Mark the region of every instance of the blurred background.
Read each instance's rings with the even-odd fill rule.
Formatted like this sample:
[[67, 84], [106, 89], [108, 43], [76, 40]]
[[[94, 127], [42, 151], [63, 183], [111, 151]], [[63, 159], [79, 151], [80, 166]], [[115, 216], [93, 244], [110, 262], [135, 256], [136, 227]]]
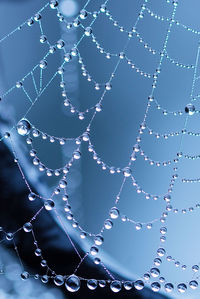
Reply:
[[[152, 80], [140, 75], [123, 60], [120, 64], [112, 83], [112, 90], [106, 94], [102, 107], [102, 113], [97, 113], [91, 128], [91, 141], [101, 160], [110, 166], [123, 168], [127, 165], [138, 134], [139, 126], [143, 118], [148, 98], [152, 88]], [[183, 282], [187, 283], [195, 277], [198, 281], [198, 273], [192, 272], [192, 266], [200, 264], [199, 215], [199, 211], [188, 212], [188, 208], [193, 207], [199, 202], [199, 184], [182, 183], [182, 178], [199, 178], [199, 160], [189, 160], [182, 158], [179, 164], [178, 176], [171, 200], [172, 207], [180, 210], [178, 214], [170, 212], [166, 222], [167, 230], [166, 241], [163, 245], [168, 255], [173, 257], [175, 261], [167, 262], [165, 256], [160, 267], [161, 274], [167, 281], [176, 283]], [[113, 206], [123, 178], [122, 174], [110, 174], [108, 170], [103, 171], [88, 151], [88, 144], [84, 143], [81, 148], [82, 158], [75, 163], [71, 170], [68, 190], [74, 215], [85, 230], [95, 234], [99, 232], [105, 219], [109, 217], [109, 210]], [[112, 230], [104, 233], [105, 241], [103, 247], [106, 263], [110, 263], [131, 277], [140, 277], [152, 267], [160, 241], [160, 221], [155, 222], [151, 230], [146, 229], [136, 230], [134, 224], [117, 219], [114, 223]], [[132, 167], [133, 176], [138, 183], [148, 194], [161, 195], [159, 200], [146, 199], [143, 193], [139, 193], [128, 178], [121, 195], [119, 206], [121, 214], [141, 223], [147, 223], [160, 218], [166, 206], [163, 197], [167, 192], [173, 170], [174, 164], [158, 167], [147, 162], [138, 154], [138, 158]], [[35, 66], [48, 50], [48, 45], [39, 43], [40, 29], [37, 23], [31, 27], [25, 26], [0, 44], [1, 88], [2, 92], [10, 88]], [[77, 137], [82, 133], [91, 119], [92, 113], [88, 113], [84, 120], [80, 120], [64, 106], [60, 86], [60, 80], [58, 76], [31, 110], [27, 117], [38, 129], [51, 135], [62, 137]], [[184, 111], [186, 105], [191, 101], [190, 96], [193, 78], [194, 69], [180, 68], [164, 57], [162, 69], [154, 96], [161, 106], [170, 111]], [[158, 20], [146, 12], [136, 27], [143, 40], [152, 48], [159, 52], [153, 56], [134, 35], [125, 53], [136, 66], [153, 75], [160, 59], [159, 53], [162, 48], [169, 22]], [[61, 298], [62, 296], [57, 289], [48, 289], [35, 281], [21, 282], [16, 274], [18, 270], [15, 260], [2, 248], [1, 258], [6, 273], [0, 281], [1, 298]], [[81, 111], [95, 105], [100, 99], [103, 89], [95, 90], [93, 82], [89, 82], [82, 74], [78, 61], [75, 57], [65, 68], [66, 89], [71, 103]], [[0, 1], [0, 37], [4, 36], [37, 12], [47, 2], [42, 0], [26, 1]], [[175, 60], [188, 65], [195, 64], [200, 36], [173, 24], [167, 48], [168, 55]], [[101, 54], [90, 37], [84, 37], [78, 47], [87, 69], [96, 82], [104, 83], [108, 81], [118, 58], [106, 59], [105, 54]], [[181, 136], [157, 138], [146, 130], [142, 137], [141, 147], [147, 156], [156, 161], [173, 161], [179, 150]], [[55, 11], [48, 8], [42, 12], [42, 24], [44, 32], [51, 44], [62, 38], [66, 44], [66, 49], [71, 49], [83, 33], [82, 27], [68, 30], [63, 22], [59, 22]], [[93, 26], [93, 33], [106, 52], [117, 54], [121, 52], [127, 39], [127, 34], [121, 31], [102, 13]], [[74, 145], [69, 143], [62, 147], [38, 139], [33, 141], [41, 161], [53, 169], [61, 167], [73, 152]], [[182, 131], [186, 116], [163, 115], [162, 111], [153, 103], [147, 119], [147, 126], [159, 134]], [[107, 6], [113, 16], [124, 28], [131, 29], [136, 20], [143, 1], [117, 1], [110, 0]], [[179, 4], [175, 19], [188, 26], [199, 30], [199, 14], [200, 4], [198, 0], [182, 0]], [[6, 107], [14, 111], [16, 120], [20, 120], [30, 105], [22, 90], [16, 89], [7, 96], [1, 112], [3, 116]], [[84, 0], [61, 0], [59, 8], [69, 23], [85, 4]], [[170, 18], [172, 13], [173, 5], [164, 0], [160, 1], [152, 0], [146, 6], [158, 15]], [[199, 138], [185, 135], [183, 139], [182, 152], [189, 155], [199, 155]], [[48, 68], [44, 70], [46, 83], [61, 64], [63, 51], [58, 52], [48, 58]], [[198, 113], [190, 117], [187, 126], [188, 131], [199, 132], [199, 117]], [[185, 295], [174, 292], [174, 297], [199, 298], [199, 292], [188, 289]], [[95, 0], [88, 5], [87, 10], [92, 11], [98, 10], [103, 1]], [[57, 182], [56, 177], [43, 177], [48, 182], [48, 194]], [[33, 88], [31, 80], [26, 80], [26, 89], [31, 93]], [[199, 80], [195, 83], [194, 95], [199, 94]], [[86, 27], [92, 20], [92, 15], [83, 21]], [[25, 294], [21, 293], [22, 284], [27, 290]], [[199, 110], [199, 103], [195, 100], [195, 108]], [[182, 271], [182, 265], [187, 265], [187, 269]], [[34, 286], [35, 282], [38, 286], [36, 293]], [[198, 63], [197, 77], [200, 75]], [[90, 247], [85, 243], [85, 250]], [[186, 213], [180, 211], [187, 208]]]

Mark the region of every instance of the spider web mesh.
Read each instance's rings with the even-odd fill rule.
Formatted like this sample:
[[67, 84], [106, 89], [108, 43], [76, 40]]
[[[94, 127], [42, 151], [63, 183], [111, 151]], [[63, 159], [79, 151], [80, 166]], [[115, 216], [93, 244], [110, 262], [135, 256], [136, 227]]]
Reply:
[[[39, 61], [24, 75], [18, 77], [15, 83], [7, 88], [2, 87], [2, 106], [11, 108], [15, 93], [23, 103], [23, 112], [16, 107], [17, 120], [5, 108], [1, 114], [3, 135], [1, 141], [7, 142], [13, 153], [15, 161], [31, 195], [29, 199], [42, 198], [45, 204], [31, 220], [21, 229], [28, 230], [34, 235], [34, 223], [43, 209], [50, 210], [68, 236], [68, 232], [78, 235], [81, 241], [87, 239], [88, 243], [83, 243], [86, 253], [82, 258], [72, 241], [72, 246], [81, 259], [74, 273], [67, 273], [63, 279], [69, 291], [70, 278], [74, 277], [79, 285], [78, 270], [84, 260], [90, 257], [106, 271], [111, 289], [117, 293], [125, 282], [117, 281], [105, 265], [108, 259], [103, 252], [101, 244], [103, 237], [105, 247], [115, 258], [115, 246], [120, 242], [121, 250], [126, 252], [127, 238], [135, 232], [144, 236], [137, 239], [136, 257], [141, 261], [144, 255], [148, 260], [145, 269], [139, 266], [136, 272], [142, 272], [130, 282], [139, 291], [146, 283], [156, 292], [163, 288], [167, 293], [177, 289], [183, 294], [187, 289], [196, 289], [198, 285], [198, 276], [199, 264], [189, 253], [184, 263], [184, 252], [179, 253], [176, 243], [173, 247], [173, 257], [166, 240], [170, 240], [170, 246], [175, 237], [181, 242], [178, 238], [185, 221], [182, 217], [187, 217], [199, 207], [197, 200], [197, 190], [192, 184], [200, 182], [197, 170], [188, 173], [188, 160], [198, 160], [200, 155], [191, 153], [190, 142], [191, 138], [198, 140], [198, 112], [196, 102], [199, 98], [198, 89], [199, 46], [198, 39], [200, 32], [180, 22], [176, 17], [179, 6], [177, 1], [162, 1], [161, 13], [157, 13], [155, 2], [148, 0], [135, 4], [134, 18], [127, 19], [127, 27], [115, 18], [115, 11], [109, 10], [110, 0], [95, 5], [87, 1], [75, 18], [64, 18], [57, 1], [50, 1], [28, 20], [0, 40], [1, 45], [15, 35], [28, 34], [37, 26], [34, 37], [46, 51]], [[190, 39], [190, 49], [189, 62], [170, 51], [173, 44], [177, 45], [175, 32], [179, 30]], [[57, 18], [62, 24], [63, 36], [52, 43], [45, 18], [50, 13], [56, 27]], [[83, 194], [89, 189], [87, 204], [93, 206], [89, 209], [82, 199], [77, 197], [77, 193], [72, 194], [80, 184], [80, 160], [83, 168]], [[30, 185], [46, 174], [50, 182], [47, 192], [43, 192], [42, 183], [38, 189], [38, 194], [34, 194]], [[48, 101], [42, 102], [44, 96], [51, 97], [56, 86], [58, 100], [52, 100], [54, 110], [48, 115]], [[154, 33], [159, 25], [163, 34], [157, 42], [154, 35], [145, 35], [145, 27], [150, 25]], [[83, 79], [80, 83], [80, 104], [77, 100], [76, 77], [78, 65], [81, 69]], [[123, 131], [128, 132], [128, 140], [119, 159], [116, 148], [124, 142]], [[37, 124], [39, 120], [28, 117], [34, 111], [41, 114], [45, 120], [42, 128]], [[174, 282], [167, 272], [168, 267], [185, 270], [174, 275]], [[14, 232], [4, 232], [4, 238], [13, 242], [19, 229]], [[28, 172], [25, 166], [29, 153], [35, 169]], [[137, 203], [137, 210], [131, 201], [126, 202], [124, 195], [140, 199], [141, 203]], [[183, 86], [179, 78], [181, 72], [186, 76], [188, 85]], [[61, 103], [64, 111], [62, 118], [55, 116]], [[87, 281], [90, 289], [99, 282], [95, 279]], [[129, 252], [126, 258], [122, 255], [122, 263], [129, 262], [132, 256]], [[42, 153], [39, 148], [47, 141], [51, 143]], [[131, 108], [134, 112], [135, 122], [129, 124]], [[84, 90], [90, 88], [89, 99], [85, 101]], [[187, 204], [182, 205], [184, 196], [193, 198]], [[23, 268], [22, 279], [31, 276]], [[103, 37], [107, 34], [111, 34], [104, 47]], [[103, 205], [99, 197], [95, 198], [95, 192], [99, 192], [102, 200], [107, 202]], [[70, 33], [75, 30], [74, 39], [69, 41]], [[181, 103], [175, 100], [180, 95], [185, 100]], [[108, 145], [111, 145], [107, 154], [102, 154]], [[65, 217], [72, 227], [65, 226]], [[175, 227], [178, 233], [169, 236]], [[163, 153], [170, 158], [163, 161]], [[112, 120], [117, 131], [112, 131]], [[43, 280], [53, 277], [49, 273]], [[129, 96], [133, 103], [125, 101]], [[61, 152], [59, 156], [54, 154], [56, 150]], [[181, 192], [175, 187], [181, 184]], [[75, 122], [81, 122], [80, 126], [75, 126]], [[106, 29], [110, 27], [114, 28], [112, 32]], [[109, 244], [112, 231], [114, 236]], [[53, 272], [47, 265], [48, 273]], [[112, 94], [116, 87], [114, 100]], [[191, 42], [189, 35], [195, 38]], [[195, 119], [190, 129], [191, 120]], [[167, 170], [160, 173], [160, 168]], [[105, 72], [99, 71], [100, 66]], [[120, 96], [120, 102], [115, 96]], [[166, 100], [166, 95], [172, 98]], [[60, 131], [55, 123], [60, 125]], [[65, 157], [62, 161], [62, 151]], [[81, 217], [80, 209], [84, 211]], [[156, 232], [156, 238], [151, 235]], [[143, 249], [140, 254], [139, 246]], [[169, 91], [174, 90], [171, 96]], [[149, 147], [152, 142], [155, 146]], [[194, 147], [198, 146], [197, 140]], [[47, 153], [53, 157], [47, 157]]]

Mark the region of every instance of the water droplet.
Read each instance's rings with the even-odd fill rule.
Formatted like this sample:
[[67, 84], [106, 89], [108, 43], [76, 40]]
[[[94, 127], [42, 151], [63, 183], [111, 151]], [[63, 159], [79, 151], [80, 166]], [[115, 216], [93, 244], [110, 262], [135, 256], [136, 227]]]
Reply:
[[198, 265], [194, 265], [193, 264], [192, 269], [194, 272], [198, 272], [199, 270], [199, 266]]
[[76, 275], [72, 275], [68, 277], [65, 283], [65, 286], [68, 291], [73, 292], [77, 292], [80, 288], [80, 280]]
[[44, 204], [45, 208], [45, 209], [49, 211], [53, 209], [55, 205], [54, 201], [51, 199], [47, 199], [49, 200], [46, 200]]
[[115, 293], [118, 293], [121, 289], [122, 287], [121, 282], [116, 280], [117, 281], [113, 281], [110, 285], [110, 289]]
[[86, 10], [84, 9], [83, 8], [80, 12], [80, 15], [79, 15], [81, 19], [86, 19], [86, 18], [88, 14]]
[[127, 290], [131, 290], [133, 286], [133, 283], [130, 281], [125, 281], [124, 284], [124, 288]]
[[92, 254], [93, 256], [97, 254], [99, 250], [96, 246], [92, 246], [90, 249], [91, 256]]
[[91, 290], [95, 290], [96, 289], [98, 284], [97, 285], [97, 280], [93, 279], [91, 279], [87, 281], [87, 287]]
[[30, 275], [29, 274], [27, 271], [25, 271], [21, 273], [21, 279], [24, 280], [28, 279]]
[[123, 170], [123, 175], [126, 177], [130, 177], [131, 176], [132, 170], [131, 171], [130, 167], [125, 167]]
[[58, 5], [58, 1], [54, 0], [50, 0], [50, 6], [52, 9], [56, 9], [56, 8]]
[[189, 115], [193, 115], [195, 112], [195, 106], [192, 104], [187, 104], [185, 108], [185, 112]]
[[191, 289], [196, 289], [198, 286], [198, 282], [194, 280], [193, 280], [189, 282], [189, 285]]
[[12, 234], [14, 233], [7, 233], [6, 235], [6, 239], [9, 241], [13, 240], [14, 235]]
[[159, 248], [157, 251], [157, 255], [161, 257], [163, 257], [164, 256], [166, 252], [164, 248]]
[[47, 61], [45, 60], [41, 60], [39, 64], [40, 68], [42, 69], [46, 69], [47, 67]]
[[59, 184], [59, 187], [63, 189], [67, 187], [67, 181], [65, 180], [61, 180]]
[[90, 36], [92, 33], [92, 28], [90, 27], [86, 27], [85, 30], [85, 34], [86, 36]]
[[144, 287], [144, 282], [142, 280], [138, 280], [134, 282], [134, 287], [138, 290], [142, 290]]
[[17, 130], [18, 134], [24, 136], [29, 134], [31, 129], [31, 125], [30, 124], [26, 119], [22, 119], [22, 120], [18, 122], [17, 126]]
[[120, 213], [119, 214], [119, 210], [115, 207], [113, 207], [112, 209], [111, 207], [110, 213], [110, 217], [113, 219], [117, 219], [118, 218]]
[[55, 285], [60, 286], [62, 286], [64, 283], [64, 277], [61, 275], [56, 275], [54, 279], [54, 281]]
[[37, 256], [41, 256], [42, 252], [41, 249], [37, 248], [35, 251], [35, 255]]
[[171, 292], [174, 290], [174, 287], [172, 283], [167, 283], [166, 282], [165, 287], [166, 292], [170, 293]]
[[48, 284], [48, 280], [49, 280], [47, 275], [43, 275], [41, 278], [41, 281], [46, 284], [47, 282]]
[[180, 293], [185, 293], [187, 289], [187, 286], [183, 283], [182, 283], [178, 285], [177, 288]]
[[159, 291], [161, 287], [159, 283], [158, 282], [154, 282], [151, 284], [151, 288], [154, 292], [158, 292]]
[[99, 246], [101, 246], [103, 244], [104, 240], [104, 238], [100, 235], [96, 235], [94, 239], [95, 244]]
[[160, 274], [160, 272], [158, 268], [151, 268], [150, 272], [152, 276], [153, 278], [154, 276], [154, 278], [159, 276]]
[[78, 160], [79, 159], [81, 158], [81, 153], [79, 151], [75, 151], [73, 154], [74, 159]]
[[45, 43], [47, 41], [47, 37], [45, 35], [41, 35], [40, 38], [40, 43]]
[[105, 219], [104, 226], [107, 230], [108, 230], [112, 228], [113, 226], [113, 224], [111, 220], [107, 219], [106, 221]]
[[105, 89], [108, 91], [110, 91], [112, 88], [111, 82], [110, 84], [109, 82], [105, 84]]
[[99, 286], [102, 288], [106, 286], [106, 282], [104, 280], [100, 280], [99, 282]]
[[31, 232], [33, 227], [32, 228], [32, 224], [29, 222], [28, 222], [24, 224], [23, 228], [25, 232]]
[[58, 49], [62, 49], [65, 45], [65, 42], [62, 40], [58, 40], [56, 44], [56, 45]]

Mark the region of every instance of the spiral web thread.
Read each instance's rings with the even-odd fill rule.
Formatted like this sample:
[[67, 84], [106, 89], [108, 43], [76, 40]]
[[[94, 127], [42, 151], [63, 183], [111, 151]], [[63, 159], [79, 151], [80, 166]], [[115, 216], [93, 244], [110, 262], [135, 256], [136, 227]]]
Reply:
[[[151, 289], [156, 292], [161, 289], [161, 283], [165, 282], [163, 287], [167, 293], [173, 291], [176, 286], [180, 293], [184, 293], [188, 287], [195, 289], [199, 286], [193, 275], [192, 280], [175, 284], [164, 281], [158, 268], [166, 251], [162, 245], [164, 241], [167, 230], [166, 226], [160, 229], [161, 235], [159, 248], [156, 253], [157, 257], [154, 261], [155, 266], [141, 278], [135, 281], [117, 281], [113, 275], [106, 267], [104, 263], [97, 257], [102, 240], [104, 231], [112, 228], [113, 221], [119, 217], [118, 203], [126, 180], [131, 180], [138, 193], [143, 193], [147, 199], [151, 198], [155, 200], [163, 196], [147, 193], [137, 183], [131, 171], [131, 166], [136, 160], [136, 154], [140, 154], [150, 165], [163, 166], [174, 164], [173, 172], [171, 177], [169, 193], [164, 196], [167, 206], [161, 216], [147, 223], [138, 222], [125, 216], [121, 217], [122, 221], [134, 224], [138, 231], [145, 226], [150, 230], [154, 222], [165, 222], [168, 212], [172, 210], [170, 200], [177, 174], [179, 161], [182, 156], [187, 159], [199, 159], [199, 156], [182, 155], [182, 142], [185, 134], [199, 137], [199, 133], [187, 131], [188, 116], [200, 112], [194, 108], [193, 104], [200, 96], [194, 94], [195, 84], [198, 79], [197, 68], [199, 62], [200, 46], [198, 44], [196, 60], [191, 66], [178, 61], [168, 55], [167, 48], [172, 26], [179, 26], [195, 35], [200, 35], [199, 31], [183, 24], [176, 20], [177, 1], [165, 0], [172, 8], [172, 13], [168, 18], [160, 16], [148, 8], [148, 0], [144, 1], [131, 30], [126, 29], [115, 20], [106, 6], [109, 0], [104, 1], [98, 11], [94, 12], [88, 11], [87, 7], [92, 0], [88, 0], [77, 17], [69, 24], [60, 13], [58, 2], [54, 0], [42, 7], [38, 12], [7, 35], [0, 39], [0, 44], [25, 26], [32, 26], [34, 22], [38, 23], [41, 33], [40, 42], [48, 45], [48, 51], [38, 64], [33, 67], [24, 77], [19, 79], [16, 84], [0, 96], [3, 101], [10, 93], [14, 92], [16, 88], [21, 89], [30, 105], [24, 115], [4, 135], [1, 140], [8, 139], [11, 144], [13, 155], [22, 177], [30, 193], [29, 199], [33, 200], [38, 197], [44, 200], [44, 204], [32, 218], [22, 227], [11, 233], [3, 231], [5, 235], [1, 242], [7, 239], [12, 242], [22, 268], [22, 280], [32, 276], [25, 270], [15, 242], [15, 236], [19, 231], [23, 230], [32, 234], [36, 252], [39, 253], [40, 249], [34, 233], [34, 222], [43, 209], [52, 210], [67, 236], [80, 260], [73, 273], [62, 276], [57, 274], [48, 267], [48, 261], [46, 262], [40, 253], [41, 264], [47, 269], [47, 274], [41, 277], [42, 282], [52, 278], [57, 286], [65, 283], [67, 289], [75, 291], [79, 289], [81, 280], [86, 280], [89, 288], [94, 289], [98, 285], [103, 286], [109, 282], [112, 291], [116, 292], [120, 291], [123, 284], [126, 290], [134, 287], [140, 291], [144, 286], [145, 282], [149, 284], [149, 279], [160, 277], [159, 281], [151, 282]], [[139, 132], [129, 162], [124, 168], [114, 167], [102, 161], [96, 152], [90, 138], [90, 129], [97, 114], [101, 111], [103, 102], [106, 94], [111, 92], [113, 79], [118, 70], [120, 63], [125, 62], [142, 77], [153, 80], [152, 89], [148, 98], [147, 105], [144, 116], [139, 128]], [[106, 219], [97, 235], [86, 231], [78, 224], [70, 212], [68, 199], [66, 191], [67, 181], [67, 174], [75, 161], [81, 158], [81, 146], [83, 142], [88, 142], [88, 150], [93, 154], [93, 158], [103, 170], [107, 169], [112, 174], [117, 173], [122, 176], [122, 181], [115, 199], [115, 206], [110, 209], [110, 218]], [[61, 76], [61, 88], [65, 106], [82, 121], [91, 110], [92, 116], [85, 130], [77, 138], [56, 137], [42, 131], [28, 121], [28, 114], [57, 76]], [[159, 103], [154, 97], [164, 58], [179, 68], [194, 70], [190, 98], [191, 104], [183, 111], [168, 111], [159, 105]], [[99, 101], [93, 106], [84, 111], [80, 111], [71, 102], [66, 93], [63, 72], [63, 67], [72, 61], [73, 57], [77, 57], [85, 77], [94, 85], [97, 90], [103, 88]], [[39, 167], [39, 171], [45, 171], [48, 176], [61, 176], [60, 180], [49, 198], [33, 193], [18, 156], [12, 134], [15, 129], [21, 135], [26, 136], [26, 142], [30, 148], [30, 154], [33, 159], [33, 164]], [[87, 70], [78, 47], [83, 39], [90, 37], [98, 49], [106, 58], [119, 57], [107, 82], [99, 83], [94, 80]], [[68, 141], [76, 142], [76, 148], [67, 164], [58, 169], [50, 169], [40, 161], [33, 146], [31, 134], [36, 137], [63, 145]], [[66, 31], [76, 26], [84, 30], [83, 34], [71, 50], [67, 53], [63, 40], [59, 40], [55, 45], [50, 44], [43, 31], [42, 20], [42, 12], [51, 8], [55, 9], [55, 17], [66, 24]], [[162, 162], [150, 159], [140, 147], [142, 135], [145, 130], [159, 138], [167, 138], [181, 135], [178, 155], [171, 160]], [[105, 14], [118, 30], [128, 36], [126, 42], [122, 47], [120, 53], [112, 53], [105, 51], [92, 32], [92, 27], [101, 14]], [[185, 124], [181, 131], [162, 134], [155, 132], [145, 124], [152, 104], [156, 106], [164, 115], [171, 114], [178, 116], [186, 112]], [[168, 22], [168, 27], [164, 42], [161, 50], [152, 49], [145, 41], [137, 29], [137, 25], [144, 18], [146, 13], [159, 21]], [[160, 59], [154, 74], [149, 74], [137, 67], [126, 55], [126, 50], [133, 36], [137, 37], [151, 55], [160, 55]], [[72, 228], [80, 230], [80, 237], [84, 239], [87, 234], [94, 243], [88, 252], [82, 257], [72, 240], [58, 211], [54, 205], [53, 198], [59, 191], [63, 190], [63, 199], [66, 203], [65, 209], [68, 213], [68, 219], [72, 220]], [[94, 257], [94, 262], [104, 269], [109, 279], [101, 281], [93, 279], [87, 279], [78, 276], [78, 270], [84, 260], [88, 258], [88, 254]], [[45, 69], [48, 63], [48, 57], [53, 54], [57, 48], [63, 51], [63, 62], [45, 85], [44, 81]], [[31, 97], [25, 86], [27, 78], [31, 78], [35, 93], [35, 98]], [[84, 27], [84, 20], [89, 15], [92, 19], [90, 26]], [[197, 203], [196, 206], [189, 208], [189, 212], [200, 207]], [[194, 272], [198, 271], [198, 265], [193, 265]], [[41, 72], [38, 80], [36, 70]], [[198, 182], [200, 179], [194, 179], [189, 182]], [[171, 256], [167, 256], [167, 260], [174, 260]], [[182, 182], [189, 181], [183, 178]], [[187, 209], [181, 210], [184, 214]], [[176, 214], [178, 209], [173, 209]], [[181, 265], [184, 270], [185, 265]]]

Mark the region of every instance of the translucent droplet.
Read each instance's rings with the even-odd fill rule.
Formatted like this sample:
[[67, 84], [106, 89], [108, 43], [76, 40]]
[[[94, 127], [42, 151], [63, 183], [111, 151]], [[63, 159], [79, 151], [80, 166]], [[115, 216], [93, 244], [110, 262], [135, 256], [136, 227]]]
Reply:
[[81, 153], [79, 151], [75, 151], [73, 154], [74, 159], [78, 160], [79, 159], [81, 158]]
[[34, 20], [31, 18], [27, 20], [27, 24], [28, 26], [32, 26], [34, 24]]
[[179, 284], [178, 284], [177, 288], [180, 293], [185, 293], [187, 289], [187, 286], [183, 283]]
[[192, 269], [194, 272], [198, 272], [199, 270], [199, 266], [198, 265], [194, 265], [193, 264]]
[[50, 46], [49, 51], [50, 54], [54, 54], [56, 50], [55, 46]]
[[80, 288], [80, 280], [76, 275], [72, 275], [68, 277], [65, 283], [65, 286], [68, 291], [73, 292], [77, 292]]
[[115, 293], [118, 293], [121, 289], [122, 287], [121, 282], [116, 280], [117, 281], [113, 281], [110, 285], [110, 289]]
[[151, 268], [150, 272], [152, 276], [153, 278], [154, 276], [154, 278], [159, 276], [160, 274], [160, 272], [158, 268]]
[[109, 82], [105, 84], [105, 89], [108, 91], [110, 91], [112, 88], [111, 82], [110, 84]]
[[37, 23], [40, 19], [41, 21], [42, 16], [40, 15], [42, 14], [36, 13], [34, 17], [34, 19]]
[[9, 132], [5, 132], [4, 136], [6, 139], [10, 137], [10, 133]]
[[31, 232], [33, 227], [32, 228], [32, 224], [29, 222], [28, 222], [24, 224], [23, 228], [25, 232]]
[[58, 5], [58, 1], [54, 0], [50, 0], [50, 6], [52, 9], [56, 9], [56, 8]]
[[125, 289], [127, 290], [131, 290], [133, 286], [133, 283], [130, 281], [125, 281], [124, 284], [123, 284]]
[[86, 27], [85, 30], [85, 34], [86, 36], [90, 36], [92, 33], [92, 28], [90, 27]]
[[95, 88], [96, 90], [100, 90], [100, 85], [97, 83], [95, 83]]
[[148, 223], [146, 226], [147, 229], [151, 229], [152, 227], [152, 223]]
[[85, 132], [86, 133], [83, 133], [82, 137], [83, 141], [87, 142], [88, 140], [89, 142], [89, 133]]
[[23, 85], [21, 81], [17, 82], [16, 81], [16, 86], [17, 88], [21, 88]]
[[81, 231], [80, 236], [81, 239], [85, 239], [87, 235], [86, 232], [82, 232]]
[[28, 279], [30, 275], [29, 274], [27, 271], [25, 271], [21, 273], [21, 279], [24, 280]]
[[170, 293], [171, 292], [174, 290], [174, 287], [172, 283], [167, 283], [166, 282], [165, 287], [166, 292]]
[[81, 19], [86, 19], [86, 18], [88, 14], [86, 10], [84, 9], [83, 8], [80, 12], [80, 15], [79, 15]]
[[113, 207], [112, 209], [111, 207], [110, 213], [110, 217], [113, 219], [117, 219], [118, 218], [120, 213], [119, 214], [119, 210], [115, 207]]
[[123, 52], [119, 53], [119, 57], [120, 59], [124, 59], [125, 58], [125, 54], [126, 53]]
[[87, 287], [91, 290], [95, 290], [96, 289], [98, 284], [97, 285], [97, 280], [93, 279], [91, 279], [87, 281]]
[[72, 58], [71, 54], [70, 53], [66, 53], [64, 56], [64, 60], [67, 62], [69, 62]]
[[142, 228], [142, 224], [141, 223], [137, 223], [135, 226], [136, 230], [141, 230]]
[[188, 115], [193, 115], [195, 112], [195, 106], [192, 104], [188, 104], [187, 106], [186, 104], [185, 111]]
[[43, 275], [41, 278], [41, 281], [46, 284], [47, 282], [48, 284], [48, 280], [49, 280], [47, 275]]
[[97, 112], [101, 112], [102, 110], [102, 106], [99, 102], [97, 105], [96, 103], [95, 109]]
[[107, 230], [108, 230], [112, 228], [113, 226], [113, 224], [111, 220], [107, 219], [106, 221], [105, 219], [104, 226]]
[[47, 61], [45, 60], [41, 60], [39, 64], [40, 68], [42, 69], [46, 69], [47, 67]]
[[62, 286], [64, 283], [64, 277], [61, 275], [56, 275], [54, 279], [54, 281], [55, 285], [60, 286]]
[[47, 199], [49, 200], [46, 200], [44, 204], [45, 208], [45, 209], [49, 211], [53, 209], [55, 205], [54, 201], [51, 199]]
[[35, 255], [37, 256], [41, 256], [42, 252], [41, 249], [37, 248], [35, 251]]
[[130, 167], [125, 167], [123, 170], [123, 175], [126, 177], [130, 177], [131, 176], [132, 170], [131, 171]]
[[95, 264], [99, 265], [101, 261], [100, 258], [95, 258], [94, 261]]
[[32, 194], [31, 192], [28, 196], [28, 198], [30, 201], [34, 201], [36, 198], [36, 194], [32, 192]]
[[96, 246], [92, 246], [90, 249], [91, 256], [92, 254], [93, 256], [97, 254], [99, 250]]
[[167, 228], [165, 227], [161, 227], [160, 229], [160, 233], [164, 235], [167, 233]]
[[47, 41], [47, 37], [45, 35], [41, 35], [40, 38], [40, 43], [45, 43]]
[[47, 265], [47, 261], [46, 260], [42, 260], [40, 264], [41, 264], [42, 267], [46, 267]]
[[78, 55], [78, 49], [74, 47], [74, 48], [71, 49], [71, 55], [75, 57], [76, 56]]
[[99, 246], [101, 246], [103, 244], [104, 240], [103, 236], [99, 235], [96, 235], [94, 239], [95, 244]]
[[80, 112], [78, 116], [80, 120], [84, 120], [85, 116], [84, 118], [84, 113]]
[[151, 284], [151, 288], [154, 292], [158, 292], [160, 290], [161, 286], [158, 282], [154, 282]]
[[17, 125], [17, 130], [18, 134], [22, 135], [23, 136], [28, 135], [30, 133], [31, 127], [30, 123], [25, 119], [24, 119], [20, 121], [19, 121]]
[[14, 233], [7, 233], [6, 235], [6, 239], [9, 241], [13, 240], [14, 235], [12, 234]]
[[154, 260], [154, 264], [157, 266], [160, 266], [162, 262], [163, 261], [159, 258], [155, 258]]
[[164, 197], [164, 199], [168, 204], [170, 202], [171, 198], [172, 197], [168, 194], [167, 193]]
[[100, 11], [102, 12], [106, 12], [107, 9], [105, 4], [102, 4], [100, 7]]
[[189, 282], [189, 284], [190, 288], [194, 290], [195, 289], [198, 287], [198, 282], [195, 280], [193, 280]]
[[59, 184], [59, 187], [63, 189], [67, 187], [67, 181], [65, 180], [61, 180]]
[[35, 129], [32, 131], [33, 138], [34, 137], [39, 137], [40, 135], [40, 131]]
[[158, 256], [163, 257], [164, 256], [166, 252], [164, 248], [159, 248], [157, 251]]
[[56, 45], [58, 49], [62, 49], [65, 45], [65, 42], [62, 40], [58, 40], [56, 44]]
[[99, 281], [99, 285], [102, 289], [103, 288], [106, 286], [106, 281], [102, 280]]
[[138, 280], [134, 282], [134, 287], [138, 290], [142, 290], [144, 287], [144, 282], [142, 280]]

